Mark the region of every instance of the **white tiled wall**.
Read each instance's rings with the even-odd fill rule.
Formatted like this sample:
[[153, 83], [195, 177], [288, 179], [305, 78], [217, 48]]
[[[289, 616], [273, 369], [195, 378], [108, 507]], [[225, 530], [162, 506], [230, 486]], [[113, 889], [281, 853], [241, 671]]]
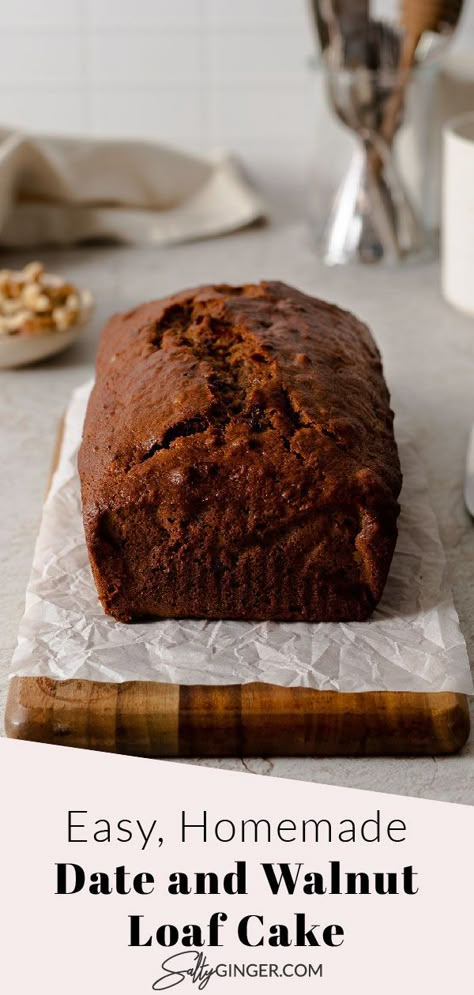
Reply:
[[[18, 0], [0, 5], [0, 123], [40, 131], [149, 137], [203, 152], [225, 145], [240, 153], [255, 172], [272, 167], [273, 174], [304, 170], [313, 141], [316, 124], [314, 99], [315, 85], [307, 64], [315, 45], [305, 0], [87, 0]], [[465, 43], [474, 45], [474, 0], [465, 0], [467, 6], [462, 32]]]
[[0, 122], [43, 130], [154, 137], [203, 149], [236, 139], [263, 142], [288, 127], [288, 138], [304, 135], [306, 120], [302, 106], [306, 89], [306, 60], [312, 46], [304, 0], [95, 0], [19, 0], [0, 6], [1, 57], [0, 62]]

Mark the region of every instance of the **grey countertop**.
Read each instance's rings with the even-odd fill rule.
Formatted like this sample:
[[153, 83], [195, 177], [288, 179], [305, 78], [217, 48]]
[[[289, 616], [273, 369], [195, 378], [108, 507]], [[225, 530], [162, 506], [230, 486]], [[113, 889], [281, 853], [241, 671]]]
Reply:
[[[58, 423], [74, 387], [90, 377], [100, 328], [108, 314], [183, 287], [204, 282], [240, 282], [266, 278], [279, 278], [351, 309], [371, 325], [381, 348], [394, 407], [409, 413], [416, 442], [425, 460], [441, 534], [447, 553], [450, 578], [470, 658], [474, 661], [474, 528], [464, 509], [462, 497], [463, 466], [470, 427], [474, 419], [474, 320], [452, 310], [440, 297], [438, 265], [431, 263], [398, 269], [325, 269], [313, 252], [303, 224], [256, 229], [228, 237], [164, 250], [102, 247], [42, 253], [50, 270], [64, 273], [92, 290], [97, 300], [97, 312], [77, 344], [67, 352], [35, 368], [0, 372], [0, 450], [1, 454], [0, 523], [0, 702], [3, 709], [7, 688], [7, 676], [23, 602]], [[398, 759], [233, 759], [191, 762], [270, 775], [474, 804], [474, 736], [461, 755], [446, 758]], [[1, 265], [18, 266], [24, 258], [7, 256]]]

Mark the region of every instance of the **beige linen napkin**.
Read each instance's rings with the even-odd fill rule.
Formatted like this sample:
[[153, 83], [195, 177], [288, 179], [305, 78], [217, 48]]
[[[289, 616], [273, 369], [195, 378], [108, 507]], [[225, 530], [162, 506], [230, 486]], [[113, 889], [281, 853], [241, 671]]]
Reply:
[[123, 242], [161, 245], [225, 233], [237, 229], [263, 217], [263, 207], [257, 195], [246, 182], [232, 159], [224, 156], [213, 161], [197, 158], [151, 142], [135, 141], [36, 137], [0, 129], [0, 246], [26, 247], [44, 244], [65, 244], [88, 239], [111, 239]]

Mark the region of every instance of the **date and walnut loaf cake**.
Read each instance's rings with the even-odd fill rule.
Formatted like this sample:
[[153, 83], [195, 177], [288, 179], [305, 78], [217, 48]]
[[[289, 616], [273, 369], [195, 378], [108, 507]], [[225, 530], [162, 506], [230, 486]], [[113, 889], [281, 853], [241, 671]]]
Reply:
[[238, 287], [204, 285], [111, 318], [103, 333], [97, 360], [96, 383], [89, 402], [79, 460], [86, 539], [95, 580], [104, 611], [124, 622], [149, 617], [187, 617], [306, 621], [363, 620], [371, 613], [382, 594], [395, 545], [401, 476], [387, 388], [384, 381], [379, 353], [367, 327], [347, 312], [278, 282]]

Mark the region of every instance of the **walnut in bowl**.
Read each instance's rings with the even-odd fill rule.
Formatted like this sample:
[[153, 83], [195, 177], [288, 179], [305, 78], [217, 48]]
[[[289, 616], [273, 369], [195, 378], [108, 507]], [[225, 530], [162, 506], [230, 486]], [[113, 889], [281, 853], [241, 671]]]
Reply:
[[22, 271], [0, 270], [0, 367], [12, 367], [30, 364], [62, 350], [75, 340], [81, 327], [90, 316], [94, 304], [89, 290], [81, 290], [59, 276], [46, 273], [42, 264], [38, 262], [31, 262]]

